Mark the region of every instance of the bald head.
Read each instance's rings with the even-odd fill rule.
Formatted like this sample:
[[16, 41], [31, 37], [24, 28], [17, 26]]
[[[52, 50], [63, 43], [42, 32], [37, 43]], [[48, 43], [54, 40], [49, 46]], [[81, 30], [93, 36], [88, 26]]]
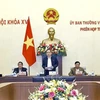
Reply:
[[48, 29], [48, 34], [51, 41], [54, 39], [55, 31], [55, 29], [51, 27]]

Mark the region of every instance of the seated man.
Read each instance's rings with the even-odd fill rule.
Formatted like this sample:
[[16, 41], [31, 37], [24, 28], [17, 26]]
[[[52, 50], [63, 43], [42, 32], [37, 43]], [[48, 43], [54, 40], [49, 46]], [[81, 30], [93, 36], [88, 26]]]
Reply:
[[52, 55], [51, 49], [50, 51], [49, 48], [46, 52], [46, 56], [43, 58], [42, 63], [42, 68], [43, 66], [45, 76], [48, 75], [49, 75], [49, 71], [56, 71], [56, 67], [58, 66], [58, 61], [56, 56]]
[[17, 75], [17, 76], [22, 75], [28, 76], [27, 75], [27, 68], [25, 68], [23, 67], [23, 63], [22, 62], [18, 62], [18, 68], [14, 68], [13, 74], [14, 73], [18, 74]]
[[73, 76], [77, 75], [75, 76], [82, 75], [88, 75], [87, 71], [86, 73], [85, 70], [81, 67], [80, 66], [80, 62], [78, 61], [75, 62], [75, 67], [70, 70], [69, 75], [69, 76]]

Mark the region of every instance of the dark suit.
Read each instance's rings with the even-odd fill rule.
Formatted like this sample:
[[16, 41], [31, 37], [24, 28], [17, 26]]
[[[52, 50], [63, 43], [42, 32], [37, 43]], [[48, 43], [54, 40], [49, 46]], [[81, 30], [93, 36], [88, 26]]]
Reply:
[[[22, 72], [26, 72], [26, 77], [27, 75], [27, 68], [22, 67], [21, 70]], [[17, 73], [15, 74], [19, 73], [19, 68], [14, 68], [14, 69], [13, 73]]]
[[[42, 66], [44, 70], [44, 74], [47, 75], [49, 75], [49, 71], [50, 70], [46, 70], [45, 67], [48, 67], [48, 57], [46, 55], [42, 60]], [[52, 55], [51, 58], [51, 63], [53, 67], [53, 69], [51, 70], [50, 71], [57, 71], [56, 70], [57, 65], [58, 67], [58, 62], [57, 57]]]

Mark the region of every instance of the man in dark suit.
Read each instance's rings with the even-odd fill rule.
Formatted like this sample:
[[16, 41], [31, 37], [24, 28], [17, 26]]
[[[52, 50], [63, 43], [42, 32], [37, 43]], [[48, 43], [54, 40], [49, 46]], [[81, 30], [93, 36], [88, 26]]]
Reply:
[[25, 68], [23, 67], [23, 63], [22, 62], [18, 62], [18, 68], [15, 68], [13, 72], [14, 74], [15, 72], [18, 76], [21, 75], [26, 75], [27, 77], [27, 68]]
[[80, 76], [87, 75], [89, 74], [81, 67], [80, 66], [80, 62], [78, 61], [75, 62], [75, 67], [72, 68], [69, 73], [69, 76], [77, 76], [82, 75]]
[[56, 71], [56, 67], [58, 66], [58, 61], [56, 56], [52, 55], [52, 51], [48, 49], [46, 52], [46, 56], [42, 59], [42, 68], [43, 66], [45, 76], [48, 75], [49, 75], [49, 71]]

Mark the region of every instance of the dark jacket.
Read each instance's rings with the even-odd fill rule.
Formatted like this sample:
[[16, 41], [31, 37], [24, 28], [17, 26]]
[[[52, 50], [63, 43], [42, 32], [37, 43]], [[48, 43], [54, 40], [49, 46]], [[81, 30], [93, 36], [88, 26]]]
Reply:
[[[50, 71], [56, 71], [56, 67], [58, 66], [58, 62], [57, 57], [53, 55], [52, 57], [51, 55], [51, 62], [53, 67], [55, 67]], [[48, 63], [48, 57], [46, 56], [42, 58], [42, 66], [44, 70], [45, 76], [48, 72], [49, 74], [49, 71], [44, 69], [46, 68], [44, 67], [47, 67]]]
[[[74, 67], [70, 70], [69, 75], [70, 76], [75, 76], [76, 74], [76, 67]], [[83, 72], [83, 75], [88, 75], [88, 73], [81, 67], [79, 67], [79, 70]]]
[[[26, 77], [27, 75], [27, 68], [23, 67], [21, 69], [22, 72], [26, 72]], [[15, 74], [19, 73], [19, 68], [14, 68], [14, 69], [13, 73], [17, 73]]]

